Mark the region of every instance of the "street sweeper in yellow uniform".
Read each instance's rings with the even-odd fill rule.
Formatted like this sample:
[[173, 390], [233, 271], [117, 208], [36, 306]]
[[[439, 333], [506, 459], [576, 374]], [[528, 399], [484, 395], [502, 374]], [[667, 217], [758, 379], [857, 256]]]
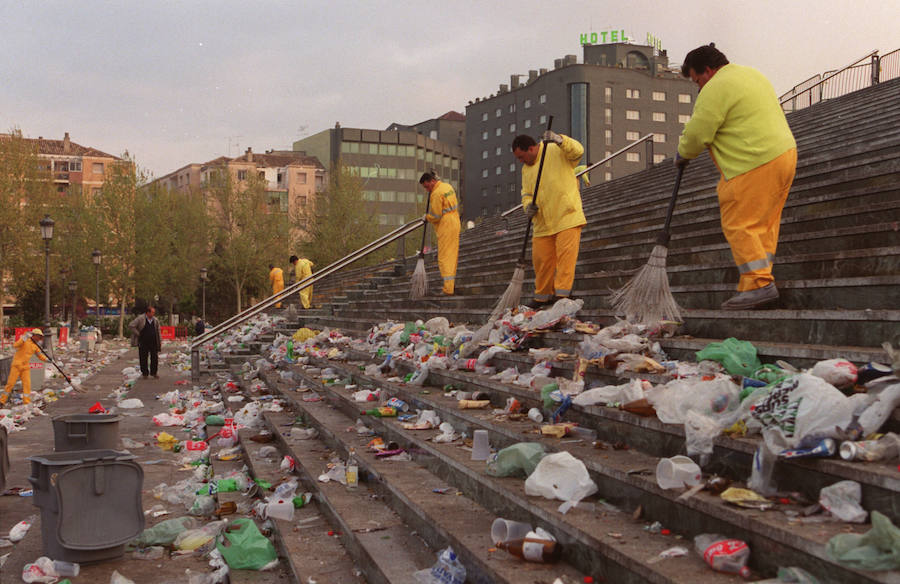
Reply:
[[442, 291], [444, 295], [453, 295], [455, 291], [455, 282], [458, 260], [460, 225], [457, 196], [453, 188], [448, 184], [441, 181], [434, 172], [430, 171], [423, 174], [418, 181], [429, 194], [429, 204], [424, 219], [433, 225], [438, 239], [438, 266], [443, 280]]

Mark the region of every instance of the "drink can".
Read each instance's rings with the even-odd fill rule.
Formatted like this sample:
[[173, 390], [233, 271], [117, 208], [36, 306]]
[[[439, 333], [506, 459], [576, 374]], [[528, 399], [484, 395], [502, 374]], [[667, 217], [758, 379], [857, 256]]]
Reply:
[[824, 438], [811, 448], [801, 449], [790, 449], [780, 452], [778, 457], [783, 458], [826, 457], [830, 457], [834, 455], [837, 449], [836, 441], [831, 438]]
[[399, 411], [405, 412], [409, 410], [409, 406], [403, 401], [395, 397], [391, 397], [385, 404], [386, 406], [391, 407]]

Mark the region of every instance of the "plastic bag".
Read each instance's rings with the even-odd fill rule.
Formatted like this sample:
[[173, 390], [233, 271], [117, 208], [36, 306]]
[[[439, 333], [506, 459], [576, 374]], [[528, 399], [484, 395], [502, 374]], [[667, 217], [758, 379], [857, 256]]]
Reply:
[[466, 569], [459, 560], [451, 546], [438, 553], [437, 561], [431, 569], [421, 570], [413, 573], [414, 579], [420, 584], [464, 584], [466, 580]]
[[590, 477], [583, 462], [574, 457], [568, 452], [558, 452], [543, 457], [535, 469], [526, 480], [525, 485], [526, 495], [535, 496], [542, 496], [549, 499], [558, 499], [566, 502], [558, 509], [563, 513], [583, 499], [597, 491], [597, 486]]
[[512, 476], [526, 477], [531, 474], [545, 455], [543, 444], [532, 442], [522, 442], [504, 448], [488, 459], [486, 472], [490, 475], [499, 477]]
[[135, 584], [135, 582], [129, 578], [125, 577], [116, 570], [114, 570], [110, 578], [109, 584]]
[[838, 388], [845, 388], [852, 387], [857, 379], [857, 367], [852, 363], [844, 359], [831, 359], [817, 362], [810, 371], [811, 374], [821, 378], [832, 385]]
[[584, 301], [580, 299], [574, 300], [567, 298], [563, 298], [555, 302], [553, 306], [548, 309], [537, 312], [529, 321], [523, 324], [522, 328], [525, 330], [533, 330], [549, 328], [556, 324], [564, 318], [572, 317], [582, 308]]
[[226, 525], [228, 521], [223, 520], [212, 522], [200, 528], [190, 529], [183, 531], [177, 536], [173, 542], [173, 546], [177, 549], [182, 550], [194, 550], [202, 546], [213, 539]]
[[877, 511], [872, 511], [871, 515], [872, 529], [864, 534], [837, 534], [829, 540], [826, 547], [828, 555], [840, 564], [856, 569], [874, 571], [896, 570], [900, 568], [900, 529], [893, 525], [889, 519]]
[[231, 569], [238, 569], [261, 570], [277, 561], [277, 556], [273, 543], [263, 536], [252, 519], [240, 518], [232, 521], [228, 528], [217, 537], [216, 549], [220, 552]]
[[833, 484], [820, 490], [819, 502], [822, 507], [827, 510], [834, 516], [845, 522], [862, 523], [866, 521], [867, 513], [861, 506], [861, 485], [856, 481], [844, 480]]
[[596, 387], [586, 390], [573, 398], [573, 404], [581, 406], [602, 405], [613, 403], [625, 403], [639, 399], [645, 396], [639, 379], [634, 379], [628, 383], [616, 386], [612, 385]]
[[178, 536], [184, 531], [197, 528], [197, 522], [193, 517], [187, 516], [176, 518], [168, 519], [146, 529], [138, 536], [130, 542], [130, 545], [138, 548], [142, 548], [157, 545], [167, 546], [173, 543]]
[[762, 364], [758, 358], [756, 348], [749, 341], [741, 341], [732, 337], [720, 342], [712, 342], [695, 354], [698, 361], [709, 360], [720, 362], [731, 375], [751, 376]]

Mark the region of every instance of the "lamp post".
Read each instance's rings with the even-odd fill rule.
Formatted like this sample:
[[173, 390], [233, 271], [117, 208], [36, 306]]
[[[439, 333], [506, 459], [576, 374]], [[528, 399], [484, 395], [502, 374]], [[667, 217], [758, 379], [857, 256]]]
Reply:
[[99, 327], [100, 320], [99, 287], [99, 270], [101, 263], [102, 255], [99, 249], [95, 249], [92, 253], [92, 261], [95, 266], [96, 289], [95, 302], [97, 322], [97, 326]]
[[45, 244], [45, 316], [44, 320], [45, 336], [45, 344], [51, 349], [53, 344], [49, 341], [50, 325], [50, 271], [49, 264], [50, 242], [53, 236], [53, 228], [55, 223], [48, 214], [39, 222], [41, 232], [41, 236]]
[[72, 313], [71, 324], [73, 335], [76, 328], [77, 323], [76, 304], [76, 299], [77, 281], [73, 280], [68, 283], [68, 289], [72, 296]]
[[67, 309], [68, 307], [66, 297], [66, 288], [67, 276], [69, 272], [69, 269], [65, 267], [60, 267], [59, 272], [62, 282], [61, 292], [62, 300], [62, 320], [67, 322], [68, 318]]
[[200, 269], [200, 275], [202, 290], [202, 304], [201, 317], [205, 326], [206, 326], [205, 303], [205, 285], [208, 278], [208, 271], [205, 267]]

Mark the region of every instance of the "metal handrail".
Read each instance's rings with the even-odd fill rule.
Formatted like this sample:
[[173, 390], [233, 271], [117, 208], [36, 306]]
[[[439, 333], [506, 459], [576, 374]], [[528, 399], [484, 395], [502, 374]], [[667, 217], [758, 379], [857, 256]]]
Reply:
[[[614, 158], [622, 154], [637, 145], [652, 139], [654, 134], [650, 133], [629, 144], [617, 151], [609, 155], [603, 159], [590, 165], [575, 175], [577, 178], [589, 172], [595, 168], [610, 161]], [[504, 218], [523, 207], [521, 203], [518, 205], [503, 212], [500, 216]]]
[[201, 345], [223, 332], [246, 321], [303, 289], [307, 288], [323, 278], [378, 249], [422, 227], [424, 222], [420, 219], [416, 219], [389, 233], [384, 235], [308, 277], [287, 287], [281, 291], [261, 301], [255, 305], [231, 317], [193, 340], [191, 346], [192, 358]]
[[[874, 50], [846, 66], [824, 77], [814, 84], [797, 93], [793, 93], [797, 87], [810, 80], [809, 79], [795, 86], [788, 92], [779, 97], [779, 103], [782, 107], [789, 101], [795, 100], [805, 93], [810, 92], [836, 76], [853, 67], [865, 59], [870, 59], [878, 54], [878, 50]], [[815, 76], [809, 78], [813, 79]], [[796, 107], [791, 110], [794, 111]]]

